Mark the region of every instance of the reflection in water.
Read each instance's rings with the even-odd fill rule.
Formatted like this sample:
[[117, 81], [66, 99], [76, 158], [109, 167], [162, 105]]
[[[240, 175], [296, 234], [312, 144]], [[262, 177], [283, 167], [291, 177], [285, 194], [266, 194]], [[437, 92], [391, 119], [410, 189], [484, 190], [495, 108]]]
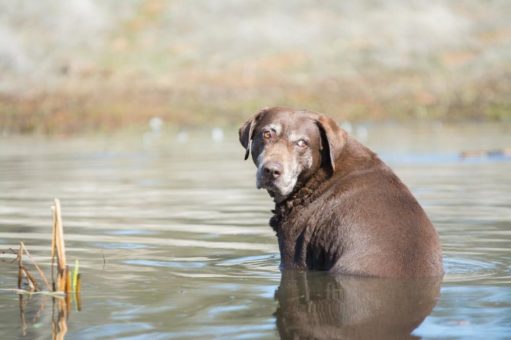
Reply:
[[70, 312], [71, 302], [70, 304], [69, 294], [66, 294], [66, 299], [52, 299], [53, 304], [52, 315], [52, 339], [64, 339], [65, 336], [68, 330], [67, 324], [67, 320]]
[[326, 273], [286, 271], [282, 275], [281, 282], [275, 297], [279, 304], [275, 314], [278, 331], [282, 339], [306, 338], [323, 339], [346, 338], [351, 339], [414, 338], [411, 334], [431, 312], [437, 302], [440, 292], [441, 278], [414, 280], [404, 280], [333, 276]]
[[21, 294], [19, 296], [19, 306], [21, 329], [21, 335], [32, 337], [39, 333], [38, 327], [41, 321], [43, 313], [50, 299], [52, 304], [51, 323], [51, 330], [52, 338], [57, 340], [64, 339], [68, 329], [67, 323], [71, 310], [72, 302], [71, 295], [75, 299], [77, 311], [81, 310], [80, 294], [73, 294], [69, 293], [61, 297], [53, 297], [41, 295], [34, 295], [36, 296]]

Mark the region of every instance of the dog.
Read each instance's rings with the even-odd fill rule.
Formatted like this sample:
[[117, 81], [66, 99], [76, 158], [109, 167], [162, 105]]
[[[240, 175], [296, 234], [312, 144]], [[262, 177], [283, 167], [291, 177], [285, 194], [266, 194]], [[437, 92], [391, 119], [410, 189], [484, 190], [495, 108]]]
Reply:
[[270, 223], [277, 235], [281, 259], [281, 269], [312, 270], [321, 270], [336, 274], [400, 278], [430, 277], [443, 275], [441, 248], [438, 234], [422, 208], [409, 190], [386, 164], [374, 153], [340, 128], [333, 119], [315, 112], [281, 107], [275, 107], [262, 110], [246, 121], [239, 130], [239, 141], [245, 149], [245, 161], [250, 155], [257, 168], [256, 185], [258, 189], [266, 189], [276, 204]]

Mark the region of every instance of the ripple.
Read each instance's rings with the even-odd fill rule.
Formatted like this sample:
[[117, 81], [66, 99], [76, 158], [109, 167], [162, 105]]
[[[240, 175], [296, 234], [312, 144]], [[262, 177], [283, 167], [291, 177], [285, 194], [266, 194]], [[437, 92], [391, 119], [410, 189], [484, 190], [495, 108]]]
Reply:
[[493, 262], [487, 262], [478, 260], [463, 258], [444, 258], [444, 268], [446, 273], [444, 278], [444, 282], [462, 282], [475, 281], [491, 277], [498, 273], [498, 264]]
[[[183, 239], [147, 237], [131, 237], [125, 236], [121, 238], [119, 237], [103, 235], [99, 238], [94, 235], [86, 235], [66, 234], [66, 241], [75, 241], [108, 243], [108, 245], [128, 243], [144, 245], [172, 246], [177, 247], [191, 247], [215, 249], [226, 249], [249, 250], [254, 250], [268, 252], [275, 252], [276, 246], [272, 244], [241, 242], [232, 242], [210, 241]], [[51, 234], [45, 233], [10, 233], [0, 233], [0, 238], [13, 239], [17, 240], [22, 239], [47, 240], [51, 240]]]
[[178, 269], [197, 269], [206, 267], [208, 265], [203, 260], [199, 261], [166, 261], [144, 260], [127, 260], [122, 262], [129, 265], [145, 266], [154, 267], [166, 267]]
[[269, 255], [247, 256], [239, 257], [221, 260], [216, 263], [216, 266], [225, 267], [241, 267], [253, 269], [271, 270], [274, 268], [278, 269], [279, 263], [279, 254], [267, 254]]

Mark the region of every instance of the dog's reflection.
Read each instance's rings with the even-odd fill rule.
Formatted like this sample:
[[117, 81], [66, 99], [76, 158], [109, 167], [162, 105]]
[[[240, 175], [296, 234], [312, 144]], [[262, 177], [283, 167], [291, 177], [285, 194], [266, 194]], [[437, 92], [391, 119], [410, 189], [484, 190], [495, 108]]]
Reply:
[[441, 278], [413, 280], [402, 280], [333, 276], [326, 273], [298, 271], [284, 271], [278, 288], [275, 295], [279, 305], [275, 314], [279, 334], [282, 339], [390, 339], [415, 338], [411, 334], [431, 312], [439, 297]]

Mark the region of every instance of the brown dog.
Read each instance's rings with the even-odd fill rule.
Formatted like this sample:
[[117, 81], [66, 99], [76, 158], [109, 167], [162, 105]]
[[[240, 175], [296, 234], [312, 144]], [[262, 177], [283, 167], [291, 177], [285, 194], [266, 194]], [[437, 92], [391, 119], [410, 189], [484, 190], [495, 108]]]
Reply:
[[304, 269], [327, 270], [333, 273], [386, 277], [421, 277], [443, 275], [441, 249], [437, 233], [423, 210], [411, 193], [387, 165], [380, 160], [376, 154], [351, 137], [330, 118], [314, 112], [277, 107], [263, 110], [247, 121], [239, 130], [240, 142], [246, 150], [246, 160], [250, 152], [257, 169], [256, 179], [257, 187], [266, 189], [274, 199], [276, 206], [270, 224], [277, 234], [281, 256], [281, 268], [286, 269]]

